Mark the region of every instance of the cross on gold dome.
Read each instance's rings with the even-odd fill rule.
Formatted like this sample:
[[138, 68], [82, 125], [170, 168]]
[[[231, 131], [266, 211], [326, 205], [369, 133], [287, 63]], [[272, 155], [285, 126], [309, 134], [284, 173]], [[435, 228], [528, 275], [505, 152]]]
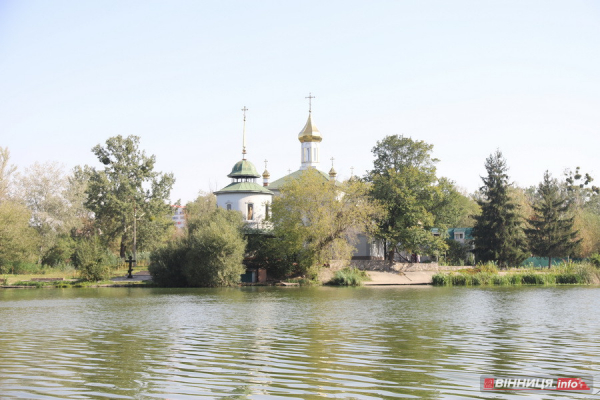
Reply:
[[312, 106], [311, 105], [312, 101], [311, 103], [311, 100], [316, 97], [311, 95], [313, 94], [310, 92], [309, 91], [309, 96], [304, 98], [310, 99], [309, 100], [309, 113], [311, 113]]
[[330, 160], [332, 161], [332, 169], [333, 167], [334, 157], [333, 159], [333, 156]]
[[264, 160], [265, 166], [265, 170], [267, 170], [267, 166], [268, 160], [266, 159]]
[[351, 177], [355, 176], [354, 175], [353, 170], [354, 172], [354, 167], [349, 168], [351, 169]]

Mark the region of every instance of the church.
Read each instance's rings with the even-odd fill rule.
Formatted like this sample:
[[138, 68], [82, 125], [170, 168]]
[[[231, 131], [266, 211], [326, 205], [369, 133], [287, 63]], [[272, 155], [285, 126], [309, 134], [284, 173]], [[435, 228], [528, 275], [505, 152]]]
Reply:
[[[217, 206], [227, 210], [233, 210], [241, 212], [250, 227], [258, 229], [268, 229], [270, 208], [274, 196], [278, 196], [282, 187], [285, 183], [300, 177], [303, 171], [312, 168], [316, 169], [325, 181], [336, 181], [337, 174], [332, 165], [329, 174], [319, 170], [320, 158], [320, 145], [322, 141], [322, 136], [312, 120], [312, 112], [311, 101], [313, 96], [309, 93], [309, 112], [307, 122], [298, 135], [298, 139], [301, 145], [301, 160], [299, 169], [270, 183], [270, 175], [266, 168], [262, 175], [263, 181], [262, 186], [256, 182], [261, 177], [253, 163], [246, 159], [246, 139], [245, 128], [247, 107], [242, 108], [244, 117], [243, 132], [242, 160], [238, 161], [227, 176], [231, 179], [231, 183], [214, 193], [217, 199]], [[377, 242], [364, 235], [359, 235], [353, 259], [383, 259], [383, 246]]]

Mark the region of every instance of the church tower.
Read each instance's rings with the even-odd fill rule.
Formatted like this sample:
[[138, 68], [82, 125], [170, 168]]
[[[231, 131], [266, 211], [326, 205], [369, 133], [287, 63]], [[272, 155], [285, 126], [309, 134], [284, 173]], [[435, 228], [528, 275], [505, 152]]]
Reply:
[[311, 102], [312, 98], [315, 98], [310, 92], [308, 97], [309, 101], [309, 115], [306, 124], [301, 132], [299, 133], [298, 138], [301, 143], [301, 163], [300, 170], [305, 170], [309, 168], [318, 168], [320, 155], [320, 143], [322, 140], [321, 134], [312, 121], [312, 115]]
[[244, 114], [243, 145], [242, 152], [242, 160], [238, 161], [227, 176], [232, 179], [231, 183], [220, 190], [215, 192], [217, 199], [217, 206], [223, 209], [237, 211], [241, 212], [247, 224], [256, 228], [260, 228], [263, 222], [269, 218], [269, 211], [273, 193], [265, 187], [258, 184], [256, 179], [261, 177], [252, 163], [246, 159], [246, 137], [245, 133], [246, 111], [248, 110], [245, 106], [242, 110]]

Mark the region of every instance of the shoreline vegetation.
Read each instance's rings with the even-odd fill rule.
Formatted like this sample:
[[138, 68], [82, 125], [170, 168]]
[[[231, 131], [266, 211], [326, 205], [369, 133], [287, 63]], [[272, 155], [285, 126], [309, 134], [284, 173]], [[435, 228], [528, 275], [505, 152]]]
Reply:
[[509, 269], [501, 271], [492, 263], [448, 273], [438, 273], [432, 276], [432, 286], [510, 286], [533, 285], [583, 285], [600, 284], [600, 269], [592, 262], [565, 262], [548, 269], [543, 269], [530, 267]]

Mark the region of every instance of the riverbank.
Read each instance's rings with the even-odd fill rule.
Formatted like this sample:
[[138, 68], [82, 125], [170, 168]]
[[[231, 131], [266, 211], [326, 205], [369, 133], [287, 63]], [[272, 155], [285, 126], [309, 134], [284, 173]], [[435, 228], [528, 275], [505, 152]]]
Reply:
[[460, 270], [456, 272], [446, 273], [437, 273], [432, 276], [432, 284], [435, 286], [509, 286], [532, 285], [579, 285], [600, 284], [600, 269], [589, 263], [565, 263], [550, 269], [545, 269], [523, 268], [506, 271], [498, 271], [493, 268], [489, 268], [481, 267], [477, 268]]

